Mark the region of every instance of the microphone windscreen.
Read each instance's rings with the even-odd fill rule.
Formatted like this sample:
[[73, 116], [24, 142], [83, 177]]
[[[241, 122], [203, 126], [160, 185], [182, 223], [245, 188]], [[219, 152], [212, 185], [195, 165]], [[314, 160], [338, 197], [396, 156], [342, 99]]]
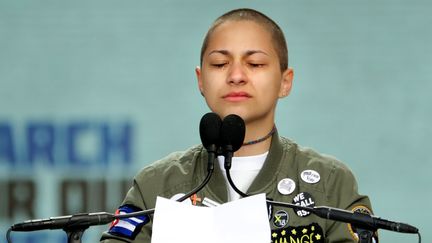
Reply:
[[219, 146], [220, 142], [219, 142], [221, 126], [222, 122], [221, 118], [215, 113], [209, 112], [202, 117], [200, 123], [200, 135], [203, 146], [207, 149], [208, 149], [210, 145], [214, 145]]
[[221, 144], [222, 146], [231, 145], [232, 147], [233, 152], [237, 151], [243, 144], [244, 139], [245, 135], [245, 124], [243, 119], [239, 116], [234, 114], [230, 114], [224, 118], [222, 122], [221, 133]]

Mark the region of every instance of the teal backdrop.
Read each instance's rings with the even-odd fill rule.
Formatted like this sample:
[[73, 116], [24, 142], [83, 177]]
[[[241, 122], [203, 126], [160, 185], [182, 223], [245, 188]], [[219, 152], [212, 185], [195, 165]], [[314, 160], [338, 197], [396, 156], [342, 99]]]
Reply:
[[[240, 7], [255, 8], [270, 16], [280, 24], [288, 40], [290, 65], [295, 71], [294, 87], [290, 96], [280, 101], [278, 108], [277, 126], [281, 134], [291, 138], [300, 144], [334, 156], [345, 162], [354, 172], [358, 180], [360, 192], [369, 195], [373, 203], [375, 214], [384, 218], [410, 223], [420, 229], [424, 242], [432, 242], [430, 227], [432, 198], [431, 188], [432, 160], [431, 152], [432, 123], [432, 2], [425, 0], [357, 0], [212, 1], [206, 0], [165, 1], [111, 0], [76, 1], [40, 0], [0, 0], [0, 192], [0, 234], [4, 234], [11, 224], [29, 219], [92, 211], [114, 211], [139, 169], [173, 151], [182, 150], [200, 142], [198, 127], [200, 118], [208, 110], [197, 88], [194, 67], [199, 64], [199, 52], [204, 34], [213, 20], [226, 11]], [[65, 235], [59, 230], [25, 233], [12, 233], [14, 242], [65, 242]], [[417, 236], [380, 230], [381, 242], [417, 242]], [[107, 225], [86, 230], [84, 242], [96, 242]]]

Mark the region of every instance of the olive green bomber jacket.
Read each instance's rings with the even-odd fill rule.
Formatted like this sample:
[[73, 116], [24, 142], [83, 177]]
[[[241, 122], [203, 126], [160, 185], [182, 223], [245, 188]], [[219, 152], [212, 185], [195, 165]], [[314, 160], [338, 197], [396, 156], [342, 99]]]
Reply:
[[[246, 193], [250, 195], [261, 193], [265, 193], [267, 197], [277, 201], [299, 204], [305, 206], [326, 206], [367, 213], [371, 213], [371, 205], [367, 196], [359, 195], [355, 178], [349, 168], [334, 158], [322, 155], [310, 149], [303, 148], [288, 139], [281, 137], [276, 133], [273, 137], [269, 153], [262, 168]], [[199, 144], [183, 152], [176, 152], [144, 168], [135, 176], [133, 185], [127, 194], [122, 205], [131, 205], [135, 210], [155, 208], [156, 196], [169, 198], [181, 193], [187, 193], [203, 181], [207, 173], [207, 151]], [[357, 242], [355, 228], [348, 224], [320, 218], [304, 211], [296, 211], [288, 208], [272, 207], [269, 217], [272, 233], [271, 238], [272, 242]], [[150, 218], [150, 222], [144, 222], [129, 229], [128, 235], [116, 230], [116, 225], [111, 226], [110, 230], [102, 235], [101, 241], [105, 243], [120, 242], [151, 242], [152, 223]], [[205, 198], [221, 203], [227, 202], [227, 187], [225, 179], [219, 166], [216, 166], [210, 182], [198, 193], [193, 200], [199, 206]], [[281, 182], [290, 182], [288, 187]], [[119, 225], [117, 229], [124, 230]], [[313, 177], [307, 177], [308, 173]]]

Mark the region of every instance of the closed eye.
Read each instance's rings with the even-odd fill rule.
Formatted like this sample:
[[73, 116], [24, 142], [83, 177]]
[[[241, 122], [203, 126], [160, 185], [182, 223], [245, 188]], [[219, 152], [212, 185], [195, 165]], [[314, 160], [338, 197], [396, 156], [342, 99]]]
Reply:
[[250, 66], [254, 68], [264, 67], [265, 65], [266, 64], [258, 63], [249, 63], [249, 67]]
[[210, 65], [217, 68], [222, 68], [228, 63], [215, 63], [213, 64]]

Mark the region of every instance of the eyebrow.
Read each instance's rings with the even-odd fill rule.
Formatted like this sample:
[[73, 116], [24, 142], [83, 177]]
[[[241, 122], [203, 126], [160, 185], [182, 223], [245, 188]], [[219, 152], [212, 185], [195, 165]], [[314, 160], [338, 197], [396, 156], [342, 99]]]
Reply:
[[[268, 56], [269, 56], [269, 54], [263, 51], [259, 50], [249, 50], [245, 52], [246, 56], [250, 56], [254, 54], [260, 53], [265, 55]], [[224, 55], [230, 55], [230, 52], [228, 50], [222, 49], [220, 50], [214, 50], [208, 53], [210, 54], [206, 55], [209, 56], [212, 54], [217, 53]]]

